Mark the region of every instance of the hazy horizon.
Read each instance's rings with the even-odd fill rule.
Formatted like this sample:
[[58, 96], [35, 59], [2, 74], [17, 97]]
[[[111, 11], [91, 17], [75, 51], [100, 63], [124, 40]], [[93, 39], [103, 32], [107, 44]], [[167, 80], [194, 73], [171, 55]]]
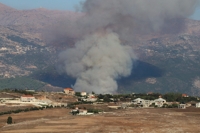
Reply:
[[[0, 0], [0, 3], [4, 4], [13, 8], [20, 10], [24, 10], [40, 8], [45, 8], [51, 10], [64, 10], [77, 11], [80, 7], [80, 2], [84, 2], [85, 0], [53, 0], [22, 0], [18, 0], [18, 2], [14, 2], [14, 0]], [[200, 6], [198, 6], [196, 10], [192, 16], [190, 18], [197, 20], [200, 20]]]

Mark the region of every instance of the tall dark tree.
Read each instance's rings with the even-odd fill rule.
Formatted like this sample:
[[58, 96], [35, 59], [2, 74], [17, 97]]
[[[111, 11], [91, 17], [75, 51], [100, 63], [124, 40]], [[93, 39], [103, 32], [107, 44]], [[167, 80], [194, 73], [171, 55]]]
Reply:
[[7, 120], [7, 124], [12, 124], [12, 117], [10, 115]]

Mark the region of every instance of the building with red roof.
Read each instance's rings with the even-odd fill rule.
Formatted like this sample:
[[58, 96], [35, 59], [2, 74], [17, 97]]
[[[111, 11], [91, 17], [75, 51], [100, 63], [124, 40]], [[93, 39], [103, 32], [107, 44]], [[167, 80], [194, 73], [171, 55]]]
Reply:
[[71, 88], [65, 88], [64, 90], [65, 94], [71, 95], [75, 95], [75, 91]]
[[182, 97], [190, 97], [186, 94], [182, 94]]
[[35, 101], [35, 97], [31, 95], [25, 95], [21, 96], [20, 100], [23, 102], [34, 102]]

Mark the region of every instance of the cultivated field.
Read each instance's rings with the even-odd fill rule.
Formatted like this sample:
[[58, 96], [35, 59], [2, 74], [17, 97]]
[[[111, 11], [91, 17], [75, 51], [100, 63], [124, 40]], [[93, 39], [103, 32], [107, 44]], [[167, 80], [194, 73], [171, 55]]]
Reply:
[[3, 133], [131, 133], [135, 132], [152, 133], [183, 133], [187, 132], [198, 133], [200, 132], [200, 125], [199, 127], [200, 119], [200, 109], [192, 108], [183, 110], [183, 109], [150, 109], [138, 108], [140, 109], [133, 109], [117, 110], [112, 112], [101, 114], [89, 116], [72, 116], [69, 109], [64, 108], [59, 108], [55, 109], [48, 109], [37, 111], [25, 112], [11, 115], [15, 124], [10, 125], [6, 125], [6, 120], [9, 115], [0, 116], [0, 126], [1, 124], [0, 132]]

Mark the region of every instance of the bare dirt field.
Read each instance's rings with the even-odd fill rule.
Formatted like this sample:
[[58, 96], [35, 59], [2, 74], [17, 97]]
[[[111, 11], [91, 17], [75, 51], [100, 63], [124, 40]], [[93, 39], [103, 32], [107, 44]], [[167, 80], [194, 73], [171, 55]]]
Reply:
[[25, 112], [17, 114], [11, 114], [14, 124], [10, 125], [6, 125], [6, 120], [9, 115], [0, 116], [0, 132], [3, 133], [134, 133], [132, 132], [141, 133], [186, 133], [200, 133], [200, 127], [199, 125], [200, 121], [200, 109], [191, 108], [189, 109], [152, 109], [145, 109], [143, 108], [135, 109], [115, 110], [117, 111], [107, 113], [89, 116], [72, 116], [69, 109], [64, 108], [59, 108], [55, 109], [48, 109], [37, 111]]

